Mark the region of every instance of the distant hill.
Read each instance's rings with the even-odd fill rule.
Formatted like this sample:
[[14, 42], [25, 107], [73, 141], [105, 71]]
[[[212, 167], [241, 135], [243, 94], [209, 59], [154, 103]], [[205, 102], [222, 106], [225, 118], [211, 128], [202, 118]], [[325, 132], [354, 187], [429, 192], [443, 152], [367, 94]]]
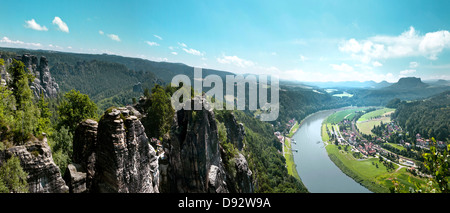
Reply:
[[440, 79], [437, 79], [433, 80], [428, 80], [423, 82], [426, 83], [430, 85], [431, 86], [450, 86], [450, 81], [448, 80]]
[[366, 81], [362, 82], [358, 81], [345, 81], [343, 82], [304, 82], [303, 84], [315, 87], [324, 88], [324, 89], [329, 88], [379, 88], [383, 88], [391, 85], [393, 84], [386, 81], [382, 81], [378, 83], [374, 81]]
[[393, 84], [386, 81], [381, 81], [381, 82], [376, 84], [375, 87], [376, 88], [382, 88], [387, 87], [392, 85]]
[[[59, 63], [65, 63], [74, 66], [78, 63], [84, 61], [88, 62], [94, 60], [115, 63], [124, 65], [128, 69], [137, 72], [152, 72], [161, 80], [166, 83], [170, 83], [172, 79], [175, 75], [182, 74], [186, 75], [193, 80], [193, 67], [181, 63], [161, 62], [152, 61], [144, 59], [105, 54], [95, 54], [73, 53], [44, 50], [34, 50], [15, 48], [6, 48], [0, 47], [0, 55], [8, 55], [14, 57], [15, 55], [22, 55], [28, 53], [39, 57], [43, 55], [49, 59], [49, 66], [52, 67]], [[218, 75], [224, 79], [226, 75], [231, 75], [235, 74], [231, 72], [206, 69], [202, 70], [204, 76], [212, 74]]]
[[422, 82], [421, 79], [422, 78], [411, 77], [407, 77], [405, 78], [400, 78], [398, 82], [387, 87], [384, 89], [390, 89], [388, 90], [395, 89], [410, 90], [427, 88], [429, 85]]
[[420, 78], [412, 77], [408, 77], [406, 78], [402, 78], [397, 82], [389, 86], [380, 88], [366, 89], [360, 89], [354, 92], [355, 94], [353, 100], [355, 104], [372, 105], [378, 105], [382, 106], [386, 105], [389, 101], [393, 99], [398, 98], [402, 100], [414, 100], [426, 98], [446, 91], [450, 90], [450, 86], [442, 85], [443, 86], [435, 85], [432, 86], [423, 82]]

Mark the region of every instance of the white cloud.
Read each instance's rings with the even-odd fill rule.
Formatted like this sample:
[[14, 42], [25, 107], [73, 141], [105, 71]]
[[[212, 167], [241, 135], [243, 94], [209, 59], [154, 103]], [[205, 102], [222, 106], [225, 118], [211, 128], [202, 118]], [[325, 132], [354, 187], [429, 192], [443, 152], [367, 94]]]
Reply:
[[358, 53], [361, 49], [362, 48], [359, 42], [353, 38], [347, 41], [343, 44], [340, 47], [339, 45], [339, 50], [343, 51], [344, 52]]
[[99, 30], [99, 34], [102, 35], [104, 35], [104, 32], [101, 30]]
[[370, 63], [372, 60], [394, 58], [400, 58], [414, 56], [422, 56], [432, 60], [436, 60], [439, 53], [440, 53], [445, 49], [450, 47], [450, 33], [447, 31], [439, 31], [426, 33], [425, 35], [419, 35], [413, 27], [409, 27], [411, 28], [398, 36], [376, 36], [368, 38], [367, 39], [358, 41], [353, 38], [343, 42], [339, 46], [339, 50], [348, 53], [353, 57], [360, 60], [365, 63]]
[[242, 59], [236, 56], [228, 56], [224, 55], [220, 58], [217, 58], [217, 61], [222, 64], [231, 64], [240, 67], [244, 68], [248, 67], [256, 65], [255, 64], [255, 63], [249, 60]]
[[333, 70], [340, 71], [349, 72], [354, 70], [352, 66], [351, 66], [347, 64], [343, 63], [340, 65], [334, 64], [330, 64], [330, 66], [331, 66]]
[[155, 42], [146, 41], [146, 43], [150, 46], [159, 46], [159, 44]]
[[163, 40], [162, 37], [158, 36], [159, 35], [155, 35], [153, 36], [159, 39], [159, 40]]
[[69, 33], [69, 29], [66, 23], [62, 21], [63, 20], [59, 17], [55, 17], [52, 22], [52, 24], [57, 25], [59, 30], [61, 30], [63, 32]]
[[444, 48], [450, 48], [450, 33], [447, 31], [439, 31], [435, 32], [427, 33], [424, 37], [420, 43], [419, 47], [419, 51], [427, 53], [428, 57], [432, 60], [436, 60], [437, 58], [437, 54], [438, 54], [443, 51]]
[[107, 36], [111, 39], [115, 41], [121, 42], [119, 41], [121, 41], [118, 35], [112, 34], [108, 34]]
[[419, 63], [417, 62], [410, 62], [409, 67], [410, 68], [417, 68], [419, 65]]
[[171, 46], [167, 47], [171, 50], [174, 50], [174, 47]]
[[183, 43], [178, 42], [178, 46], [179, 45], [183, 47], [187, 48], [187, 45]]
[[303, 62], [309, 60], [309, 58], [302, 55], [300, 55], [300, 60]]
[[381, 62], [375, 61], [371, 64], [375, 67], [380, 67], [384, 65], [380, 63]]
[[39, 31], [48, 31], [48, 29], [44, 26], [39, 25], [34, 19], [32, 19], [24, 22], [26, 23], [25, 27], [28, 28]]
[[400, 75], [407, 75], [412, 74], [416, 72], [416, 70], [412, 69], [408, 69], [406, 70], [400, 71]]
[[178, 54], [177, 52], [171, 52], [171, 54], [175, 55], [179, 55]]
[[183, 48], [182, 47], [183, 51], [184, 51], [189, 54], [200, 56], [203, 56], [203, 52], [202, 54], [200, 51], [190, 48], [191, 49]]
[[43, 46], [39, 43], [27, 43], [22, 41], [16, 40], [15, 41], [10, 39], [7, 37], [3, 37], [0, 41], [0, 43], [3, 43], [7, 45], [7, 46], [16, 47], [41, 47]]

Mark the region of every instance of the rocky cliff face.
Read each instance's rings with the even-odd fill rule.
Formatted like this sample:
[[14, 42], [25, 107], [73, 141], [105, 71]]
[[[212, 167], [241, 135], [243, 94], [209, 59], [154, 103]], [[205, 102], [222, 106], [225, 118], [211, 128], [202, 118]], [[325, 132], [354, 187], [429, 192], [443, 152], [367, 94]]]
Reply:
[[[220, 147], [218, 136], [218, 130], [213, 110], [201, 109], [203, 110], [193, 111], [179, 110], [174, 117], [174, 122], [170, 134], [165, 137], [163, 142], [164, 152], [164, 159], [160, 161], [160, 165], [161, 181], [160, 188], [162, 192], [196, 193], [199, 192], [218, 193], [235, 192], [253, 192], [253, 186], [251, 178], [251, 174], [244, 156], [240, 155], [238, 160], [223, 162], [223, 151]], [[204, 98], [197, 96], [188, 104], [194, 104], [202, 102], [208, 104]], [[225, 166], [225, 164], [235, 168], [236, 174], [229, 174]], [[238, 125], [235, 130], [242, 128]], [[240, 180], [240, 183], [235, 182]]]
[[150, 146], [149, 141], [144, 131], [144, 128], [136, 116], [129, 115], [129, 110], [124, 107], [119, 109], [114, 109], [110, 112], [105, 113], [99, 124], [98, 130], [96, 170], [95, 179], [96, 183], [93, 187], [99, 192], [116, 192], [147, 193], [158, 192], [158, 180], [159, 176], [158, 169], [158, 160], [155, 150]]
[[45, 138], [41, 141], [37, 140], [28, 142], [25, 145], [12, 147], [6, 150], [3, 156], [6, 159], [0, 160], [2, 162], [14, 155], [20, 159], [21, 165], [24, 171], [28, 173], [27, 181], [29, 185], [29, 193], [61, 193], [68, 192], [69, 189], [62, 178], [59, 169], [53, 161], [50, 148], [47, 143], [47, 139]]
[[78, 127], [74, 136], [74, 147], [73, 164], [69, 165], [68, 171], [68, 175], [65, 179], [70, 182], [69, 186], [72, 192], [92, 192], [123, 193], [151, 193], [158, 192], [159, 179], [158, 158], [145, 133], [144, 128], [136, 116], [130, 115], [130, 111], [125, 108], [118, 108], [116, 109], [108, 110], [98, 124], [95, 121], [89, 120], [82, 122]]
[[[160, 172], [163, 174], [161, 190], [165, 192], [179, 192], [183, 193], [200, 192], [228, 192], [225, 180], [225, 174], [223, 164], [221, 161], [219, 146], [218, 133], [213, 111], [204, 109], [197, 111], [191, 111], [179, 110], [174, 117], [174, 122], [170, 134], [163, 143], [167, 165], [163, 166], [168, 170]], [[194, 102], [202, 102], [205, 100], [198, 96], [191, 101]]]
[[23, 62], [28, 72], [34, 75], [35, 77], [34, 81], [31, 83], [30, 87], [34, 93], [35, 97], [39, 97], [42, 92], [46, 97], [52, 97], [52, 98], [56, 97], [59, 90], [59, 86], [56, 82], [51, 76], [48, 65], [48, 61], [45, 56], [41, 56], [38, 64], [38, 59], [35, 55], [24, 54], [24, 55], [16, 57], [16, 60], [19, 60]]
[[[6, 86], [7, 82], [10, 78], [9, 74], [6, 70], [6, 66], [4, 65], [0, 65], [0, 86]], [[1, 58], [2, 58], [1, 54], [0, 57]], [[7, 63], [6, 61], [5, 59], [5, 63]]]
[[80, 123], [76, 129], [73, 140], [73, 148], [72, 163], [68, 165], [65, 174], [64, 179], [69, 187], [71, 193], [75, 193], [90, 192], [94, 183], [96, 155], [97, 139], [98, 123], [93, 120], [89, 119]]

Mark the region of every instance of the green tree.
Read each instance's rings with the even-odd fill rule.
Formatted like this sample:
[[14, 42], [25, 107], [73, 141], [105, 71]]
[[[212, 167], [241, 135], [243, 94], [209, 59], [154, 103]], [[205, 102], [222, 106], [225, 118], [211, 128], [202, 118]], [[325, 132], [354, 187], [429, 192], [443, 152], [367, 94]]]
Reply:
[[58, 112], [60, 117], [59, 129], [63, 126], [67, 126], [72, 134], [78, 124], [78, 123], [88, 118], [93, 119], [97, 119], [97, 107], [95, 103], [91, 101], [88, 95], [80, 93], [79, 91], [71, 90], [64, 95], [64, 99], [58, 107]]
[[423, 165], [427, 168], [432, 176], [427, 183], [426, 186], [422, 186], [420, 183], [409, 181], [411, 183], [415, 185], [415, 189], [411, 188], [408, 190], [406, 190], [404, 185], [400, 183], [395, 179], [391, 182], [395, 185], [389, 189], [393, 193], [403, 193], [407, 192], [414, 193], [450, 193], [448, 182], [450, 176], [449, 171], [449, 160], [450, 145], [447, 145], [446, 149], [439, 151], [435, 148], [436, 140], [432, 138], [433, 143], [430, 147], [430, 152], [423, 154], [424, 161]]
[[69, 163], [71, 163], [72, 156], [73, 150], [73, 137], [68, 128], [67, 128], [63, 126], [57, 131], [48, 138], [48, 142], [50, 147], [52, 151], [52, 156], [55, 163], [61, 170], [61, 174], [64, 175], [65, 169]]
[[146, 111], [147, 115], [147, 119], [145, 119], [144, 124], [148, 133], [150, 137], [154, 137], [158, 138], [161, 137], [170, 130], [172, 120], [174, 115], [174, 111], [171, 105], [170, 97], [165, 91], [163, 87], [156, 85], [152, 90], [151, 96], [149, 100], [150, 102]]
[[[449, 175], [449, 161], [448, 163], [449, 157], [448, 152], [450, 152], [450, 145], [448, 145], [446, 150], [444, 150], [441, 152], [437, 151], [436, 146], [430, 146], [430, 153], [423, 154], [424, 160], [424, 166], [430, 171], [433, 176], [432, 181], [438, 186], [437, 191], [444, 193], [449, 193], [448, 179]], [[433, 138], [432, 138], [434, 145], [437, 141]]]
[[5, 162], [0, 168], [0, 193], [24, 193], [28, 192], [27, 175], [28, 175], [21, 167], [19, 158], [13, 156]]
[[37, 134], [41, 134], [44, 132], [48, 134], [51, 134], [51, 123], [50, 119], [52, 115], [50, 111], [48, 106], [49, 104], [45, 99], [43, 93], [41, 93], [40, 96], [40, 98], [37, 104], [37, 108], [38, 108], [40, 116], [39, 115], [38, 122], [36, 132]]
[[8, 88], [4, 86], [0, 86], [0, 141], [4, 140], [7, 134], [5, 134], [9, 131], [9, 127], [13, 125], [14, 117], [15, 99], [11, 92]]
[[36, 132], [38, 113], [36, 107], [33, 102], [33, 97], [32, 92], [29, 86], [29, 82], [35, 78], [30, 74], [25, 73], [25, 67], [23, 63], [19, 61], [13, 59], [12, 66], [8, 69], [12, 77], [12, 81], [11, 86], [13, 95], [16, 101], [16, 109], [14, 123], [14, 143], [22, 143], [27, 140]]
[[19, 110], [24, 108], [32, 99], [33, 98], [31, 88], [30, 90], [29, 84], [29, 80], [30, 82], [34, 80], [34, 76], [30, 75], [32, 74], [27, 74], [25, 70], [25, 65], [20, 61], [13, 59], [12, 66], [10, 66], [9, 71], [12, 77], [12, 81], [11, 86], [14, 96], [16, 99], [16, 103]]

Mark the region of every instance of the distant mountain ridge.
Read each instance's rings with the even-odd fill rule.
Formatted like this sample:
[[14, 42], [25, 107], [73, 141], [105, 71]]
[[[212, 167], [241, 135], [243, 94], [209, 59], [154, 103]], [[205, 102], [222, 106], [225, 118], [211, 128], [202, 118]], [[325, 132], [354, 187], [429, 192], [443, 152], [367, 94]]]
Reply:
[[362, 82], [358, 81], [344, 81], [342, 82], [304, 82], [303, 84], [311, 86], [313, 86], [321, 88], [372, 88], [376, 89], [386, 87], [391, 85], [393, 84], [386, 81], [382, 81], [378, 83], [374, 81], [366, 81]]

